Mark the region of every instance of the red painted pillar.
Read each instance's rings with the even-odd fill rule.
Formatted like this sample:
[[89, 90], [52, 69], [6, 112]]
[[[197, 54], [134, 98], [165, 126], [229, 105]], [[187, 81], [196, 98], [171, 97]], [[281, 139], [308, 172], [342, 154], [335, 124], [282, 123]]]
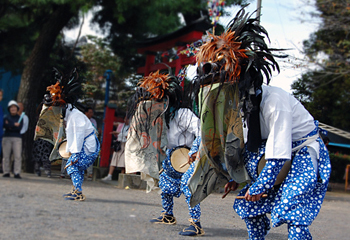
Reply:
[[150, 70], [152, 65], [155, 63], [155, 55], [148, 53], [146, 57], [146, 61], [145, 68], [144, 76], [148, 76], [149, 75], [151, 70]]
[[102, 136], [102, 142], [100, 158], [99, 167], [109, 167], [109, 162], [111, 147], [112, 139], [112, 135], [109, 133], [113, 131], [113, 125], [115, 112], [115, 108], [113, 108], [106, 106], [105, 114], [103, 131]]

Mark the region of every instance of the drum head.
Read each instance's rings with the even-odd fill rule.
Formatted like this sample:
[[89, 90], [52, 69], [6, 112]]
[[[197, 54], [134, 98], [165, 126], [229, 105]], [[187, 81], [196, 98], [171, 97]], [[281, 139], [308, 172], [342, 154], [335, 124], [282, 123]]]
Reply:
[[59, 151], [58, 149], [59, 154], [62, 158], [67, 159], [71, 156], [71, 153], [70, 152], [66, 152], [66, 149], [67, 141], [63, 141], [59, 146]]
[[190, 165], [188, 164], [187, 164], [181, 168], [180, 166], [188, 162], [189, 157], [188, 154], [190, 150], [186, 148], [179, 148], [172, 152], [171, 159], [171, 164], [174, 169], [178, 172], [179, 172], [183, 173], [187, 171]]
[[[284, 180], [288, 174], [289, 171], [291, 166], [291, 161], [286, 161], [280, 172], [277, 176], [276, 180], [274, 184], [274, 186], [281, 184]], [[263, 155], [259, 162], [258, 167], [258, 174], [259, 176], [262, 170], [266, 164], [265, 155]]]

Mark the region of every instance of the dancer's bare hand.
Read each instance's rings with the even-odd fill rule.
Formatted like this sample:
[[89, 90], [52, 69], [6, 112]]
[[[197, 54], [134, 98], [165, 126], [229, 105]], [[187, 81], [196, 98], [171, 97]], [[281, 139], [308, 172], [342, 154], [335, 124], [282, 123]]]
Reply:
[[227, 192], [232, 191], [238, 190], [237, 189], [239, 185], [234, 181], [230, 181], [232, 182], [229, 182], [226, 184], [224, 189], [225, 193], [229, 193]]
[[248, 201], [259, 201], [264, 193], [259, 194], [255, 195], [251, 195], [249, 194], [249, 190], [248, 190], [245, 195], [245, 199]]
[[229, 182], [226, 184], [224, 189], [225, 191], [224, 196], [223, 194], [222, 198], [225, 198], [228, 194], [230, 191], [235, 191], [238, 187], [239, 184], [235, 183], [237, 182], [232, 181], [230, 182]]
[[189, 155], [188, 164], [190, 165], [194, 162], [196, 158], [197, 153], [198, 152], [194, 153], [190, 156]]

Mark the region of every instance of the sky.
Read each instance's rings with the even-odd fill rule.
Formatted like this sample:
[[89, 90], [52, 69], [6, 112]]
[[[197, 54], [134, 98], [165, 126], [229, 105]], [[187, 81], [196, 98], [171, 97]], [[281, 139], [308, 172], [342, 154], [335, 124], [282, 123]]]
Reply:
[[[295, 0], [291, 1], [271, 0], [261, 0], [262, 6], [260, 23], [268, 32], [271, 43], [269, 46], [273, 48], [289, 49], [285, 52], [290, 56], [286, 59], [277, 59], [280, 66], [280, 73], [274, 72], [270, 85], [279, 87], [291, 93], [291, 84], [299, 78], [304, 71], [305, 73], [307, 64], [296, 59], [305, 59], [304, 55], [301, 53], [303, 41], [308, 39], [310, 34], [316, 31], [318, 26], [317, 19], [311, 19], [309, 14], [306, 13], [309, 11], [314, 11], [313, 7], [306, 6], [304, 2], [312, 2], [315, 0]], [[97, 27], [90, 25], [91, 13], [88, 13], [85, 17], [85, 22], [83, 26], [81, 36], [89, 34], [92, 35], [103, 36], [100, 32], [96, 31]], [[235, 15], [241, 7], [235, 6], [224, 10], [232, 14], [229, 16], [221, 17], [219, 21], [222, 25], [226, 26], [227, 24]], [[78, 36], [79, 28], [65, 32], [67, 39], [74, 39]], [[246, 8], [246, 12], [253, 13], [257, 8], [257, 0], [250, 0], [250, 5]], [[301, 66], [295, 67], [301, 63]]]
[[[91, 24], [90, 22], [92, 18], [93, 14], [93, 11], [95, 11], [99, 8], [96, 8], [91, 11], [90, 11], [83, 17], [85, 18], [84, 23], [82, 29], [81, 36], [88, 35], [92, 35], [97, 36], [102, 38], [104, 36], [100, 30], [99, 32], [99, 28], [97, 24]], [[80, 26], [76, 28], [70, 30], [64, 29], [64, 33], [67, 41], [75, 40], [73, 41], [75, 41], [79, 33], [79, 30]]]

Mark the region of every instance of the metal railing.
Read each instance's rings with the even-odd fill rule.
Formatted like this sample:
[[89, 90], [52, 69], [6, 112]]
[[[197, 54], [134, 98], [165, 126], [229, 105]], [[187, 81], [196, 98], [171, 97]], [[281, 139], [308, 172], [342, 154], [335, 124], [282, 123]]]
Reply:
[[350, 139], [350, 133], [346, 131], [330, 126], [323, 123], [319, 123], [319, 127], [327, 131], [340, 136], [345, 138]]

